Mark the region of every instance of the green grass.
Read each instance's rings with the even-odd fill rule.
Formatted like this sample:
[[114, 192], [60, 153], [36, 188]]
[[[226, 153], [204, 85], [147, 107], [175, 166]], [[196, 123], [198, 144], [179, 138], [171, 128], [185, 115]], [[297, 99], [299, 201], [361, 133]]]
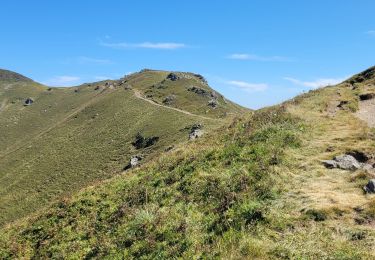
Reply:
[[[2, 257], [51, 258], [143, 258], [147, 259], [180, 257], [187, 258], [210, 258], [223, 256], [231, 245], [228, 240], [237, 237], [244, 246], [248, 242], [237, 236], [245, 232], [256, 232], [258, 225], [264, 225], [269, 222], [268, 215], [270, 202], [278, 197], [277, 179], [274, 168], [284, 163], [284, 149], [297, 149], [300, 145], [300, 123], [281, 110], [271, 110], [258, 113], [246, 121], [241, 120], [227, 129], [222, 128], [220, 138], [214, 139], [210, 136], [156, 159], [147, 166], [94, 187], [86, 189], [74, 197], [56, 203], [45, 213], [32, 219], [28, 224], [20, 224], [16, 230], [7, 230], [2, 237], [3, 248], [9, 248], [2, 252]], [[241, 257], [249, 257], [254, 253], [244, 247]], [[226, 240], [226, 244], [222, 244], [222, 239]]]
[[[88, 185], [113, 176], [121, 172], [133, 155], [141, 155], [143, 164], [157, 154], [163, 153], [166, 148], [188, 140], [189, 128], [192, 124], [202, 123], [207, 132], [225, 123], [227, 120], [210, 120], [172, 110], [149, 103], [136, 97], [133, 90], [125, 90], [123, 86], [118, 86], [114, 89], [95, 90], [96, 86], [104, 86], [105, 82], [87, 84], [74, 88], [48, 88], [33, 82], [8, 81], [0, 83], [0, 102], [5, 104], [0, 113], [0, 168], [0, 225], [28, 215], [49, 204], [59, 197], [78, 190]], [[128, 79], [128, 84], [132, 84], [135, 89], [159, 83], [166, 77], [167, 72], [153, 72], [136, 73]], [[156, 144], [144, 149], [136, 150], [132, 144], [138, 132], [146, 136], [156, 136], [160, 138]], [[28, 97], [32, 97], [35, 102], [30, 106], [24, 106], [23, 102]], [[191, 100], [194, 104], [199, 105], [201, 101]], [[231, 108], [223, 109], [231, 113]], [[118, 81], [106, 81], [112, 84]], [[146, 77], [147, 81], [139, 78]]]

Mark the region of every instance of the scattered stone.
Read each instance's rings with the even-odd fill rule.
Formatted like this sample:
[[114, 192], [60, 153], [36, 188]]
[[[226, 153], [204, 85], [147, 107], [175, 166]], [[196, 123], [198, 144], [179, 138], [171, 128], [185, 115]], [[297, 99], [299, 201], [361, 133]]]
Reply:
[[25, 106], [28, 106], [34, 103], [34, 100], [31, 98], [27, 98], [24, 103]]
[[196, 94], [203, 96], [211, 96], [211, 93], [208, 91], [204, 89], [198, 87], [192, 86], [194, 87], [188, 88], [188, 91], [193, 92]]
[[167, 79], [172, 80], [170, 81], [175, 81], [179, 80], [179, 77], [174, 73], [170, 73], [167, 77]]
[[124, 167], [123, 171], [124, 170], [126, 170], [137, 167], [139, 166], [140, 162], [142, 159], [142, 157], [138, 155], [134, 155], [136, 156], [132, 156], [128, 165]]
[[189, 134], [189, 140], [193, 140], [198, 138], [202, 136], [204, 132], [203, 132], [202, 128], [204, 127], [200, 124], [196, 124], [192, 126]]
[[356, 151], [352, 151], [342, 155], [340, 155], [333, 158], [333, 160], [326, 160], [322, 161], [325, 167], [330, 169], [337, 168], [345, 170], [349, 170], [354, 171], [358, 169], [363, 169], [367, 171], [369, 171], [373, 170], [373, 166], [371, 164], [367, 163], [369, 159], [367, 155], [362, 152]]
[[353, 156], [349, 155], [340, 155], [333, 158], [335, 159], [332, 160], [327, 160], [323, 161], [323, 163], [325, 166], [325, 167], [330, 169], [334, 168], [338, 168], [346, 170], [351, 170], [353, 171], [358, 169], [361, 168], [361, 165]]
[[176, 96], [174, 95], [170, 95], [168, 96], [163, 100], [163, 104], [168, 105], [172, 105], [174, 102], [176, 98]]
[[375, 179], [370, 179], [366, 186], [364, 186], [364, 191], [367, 193], [375, 193]]
[[138, 133], [135, 138], [135, 140], [132, 144], [136, 149], [140, 149], [149, 147], [155, 144], [159, 139], [159, 137], [144, 137], [139, 133]]
[[100, 90], [100, 86], [96, 86], [94, 90]]
[[367, 94], [363, 94], [359, 95], [360, 100], [363, 101], [373, 99], [375, 97], [375, 93], [365, 93]]
[[211, 99], [210, 101], [209, 99], [208, 106], [209, 106], [215, 109], [216, 108], [217, 108], [219, 104], [218, 103], [217, 99]]

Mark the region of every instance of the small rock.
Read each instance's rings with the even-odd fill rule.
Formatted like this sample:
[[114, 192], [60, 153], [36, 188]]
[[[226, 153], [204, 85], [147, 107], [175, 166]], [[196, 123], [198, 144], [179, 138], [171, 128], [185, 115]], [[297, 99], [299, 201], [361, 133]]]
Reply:
[[370, 179], [366, 186], [364, 186], [364, 191], [367, 193], [375, 193], [375, 179]]
[[142, 158], [139, 156], [133, 156], [130, 161], [130, 164], [132, 168], [138, 166], [140, 161]]
[[211, 99], [210, 101], [209, 99], [208, 106], [209, 106], [215, 109], [216, 108], [218, 107], [218, 101], [215, 99]]
[[27, 98], [24, 103], [25, 106], [28, 106], [32, 104], [33, 102], [34, 104], [34, 100], [31, 98]]
[[353, 171], [361, 168], [361, 165], [353, 156], [345, 154], [346, 155], [341, 155], [337, 156], [332, 160], [328, 160], [322, 161], [325, 166], [326, 167], [330, 169], [334, 168], [338, 168], [346, 170], [351, 170]]
[[137, 167], [142, 159], [142, 157], [138, 155], [134, 156], [132, 156], [128, 165], [124, 167], [123, 171], [124, 170], [126, 170]]
[[193, 140], [198, 138], [202, 136], [203, 134], [204, 133], [202, 129], [202, 125], [200, 124], [196, 124], [191, 127], [191, 130], [189, 134], [189, 140]]
[[170, 95], [168, 96], [163, 100], [163, 104], [168, 105], [172, 105], [174, 102], [176, 98], [176, 96], [174, 95]]
[[171, 80], [172, 81], [176, 81], [180, 78], [174, 73], [170, 73], [167, 77], [167, 79]]

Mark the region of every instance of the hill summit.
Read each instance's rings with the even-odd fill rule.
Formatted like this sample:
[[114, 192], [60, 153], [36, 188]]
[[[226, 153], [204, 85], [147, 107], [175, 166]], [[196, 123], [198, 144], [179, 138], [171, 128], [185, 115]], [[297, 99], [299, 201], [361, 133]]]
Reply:
[[13, 72], [8, 70], [0, 69], [0, 81], [7, 81], [24, 82], [32, 82], [32, 80], [31, 79], [24, 76], [15, 72]]

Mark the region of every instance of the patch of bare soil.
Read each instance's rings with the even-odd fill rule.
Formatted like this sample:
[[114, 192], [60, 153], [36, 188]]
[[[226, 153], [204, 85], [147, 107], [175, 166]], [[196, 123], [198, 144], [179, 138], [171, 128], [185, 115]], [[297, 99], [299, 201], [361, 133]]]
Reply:
[[359, 103], [359, 109], [356, 113], [356, 116], [367, 123], [369, 127], [375, 127], [375, 100], [373, 97], [372, 99], [361, 101]]

